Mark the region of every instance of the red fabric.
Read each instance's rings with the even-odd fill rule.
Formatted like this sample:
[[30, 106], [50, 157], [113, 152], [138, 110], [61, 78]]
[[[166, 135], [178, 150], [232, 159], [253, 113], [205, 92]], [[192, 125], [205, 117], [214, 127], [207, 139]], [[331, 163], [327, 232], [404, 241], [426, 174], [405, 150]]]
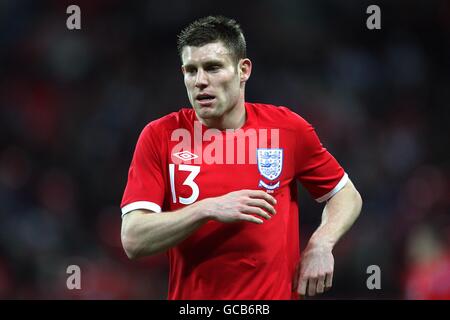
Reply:
[[[263, 177], [256, 163], [249, 160], [256, 155], [257, 146], [245, 148], [245, 164], [227, 164], [225, 153], [223, 163], [205, 163], [212, 141], [203, 141], [196, 145], [191, 142], [184, 148], [202, 158], [202, 163], [196, 163], [199, 159], [184, 161], [178, 160], [172, 156], [180, 140], [170, 141], [174, 129], [185, 128], [193, 140], [196, 117], [193, 109], [183, 109], [148, 124], [140, 135], [132, 161], [121, 207], [140, 201], [147, 201], [159, 205], [163, 211], [171, 211], [184, 207], [179, 199], [192, 197], [194, 190], [186, 181], [189, 176], [194, 177], [193, 183], [198, 186], [199, 194], [195, 201], [218, 196], [241, 189], [266, 189], [260, 185], [260, 180], [269, 185], [281, 184], [270, 193], [277, 199], [277, 215], [260, 225], [246, 222], [227, 224], [210, 221], [177, 246], [168, 251], [170, 262], [169, 299], [290, 299], [294, 297], [291, 292], [295, 266], [300, 256], [297, 193], [296, 180], [300, 181], [314, 198], [319, 198], [333, 190], [346, 173], [335, 159], [321, 144], [311, 125], [288, 108], [259, 104], [246, 103], [247, 119], [242, 129], [245, 133], [254, 130], [260, 142], [264, 134], [260, 129], [267, 129], [268, 148], [278, 148], [271, 138], [272, 129], [279, 129], [279, 148], [283, 150], [282, 171], [274, 181]], [[173, 164], [174, 176], [175, 204], [173, 200], [169, 168]], [[199, 167], [199, 174], [192, 173], [192, 166]], [[197, 123], [203, 135], [207, 128]], [[230, 139], [222, 130], [222, 140]], [[238, 151], [234, 151], [234, 159], [236, 163]], [[180, 166], [189, 164], [189, 170]], [[225, 141], [223, 151], [228, 150]]]
[[442, 255], [432, 260], [414, 264], [407, 272], [406, 283], [406, 298], [414, 300], [450, 300], [450, 252], [446, 255]]

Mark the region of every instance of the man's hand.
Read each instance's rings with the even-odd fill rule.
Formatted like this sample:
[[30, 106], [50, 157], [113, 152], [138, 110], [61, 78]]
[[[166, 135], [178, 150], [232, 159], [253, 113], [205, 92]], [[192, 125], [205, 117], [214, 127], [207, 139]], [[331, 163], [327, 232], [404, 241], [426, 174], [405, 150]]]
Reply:
[[276, 199], [264, 191], [258, 190], [240, 190], [238, 191], [232, 192], [219, 197], [205, 199], [197, 203], [207, 214], [208, 218], [214, 220], [225, 223], [231, 223], [241, 221], [247, 221], [259, 224], [263, 224], [263, 220], [254, 216], [255, 215], [259, 216], [265, 219], [270, 219], [272, 214], [277, 214], [273, 206], [276, 204]]
[[322, 293], [331, 288], [334, 268], [334, 258], [332, 254], [332, 248], [330, 247], [318, 245], [312, 245], [310, 242], [302, 254], [301, 263], [297, 266], [297, 270], [294, 279], [293, 290], [296, 290], [302, 296], [308, 295], [311, 296]]
[[306, 295], [313, 296], [326, 290], [331, 288], [334, 269], [334, 259], [331, 251], [337, 242], [353, 224], [359, 215], [362, 207], [362, 199], [359, 193], [349, 179], [343, 188], [327, 201], [323, 211], [321, 224], [313, 234], [310, 239], [307, 246], [302, 255], [301, 263], [297, 268], [294, 278], [293, 290], [295, 290], [301, 295]]

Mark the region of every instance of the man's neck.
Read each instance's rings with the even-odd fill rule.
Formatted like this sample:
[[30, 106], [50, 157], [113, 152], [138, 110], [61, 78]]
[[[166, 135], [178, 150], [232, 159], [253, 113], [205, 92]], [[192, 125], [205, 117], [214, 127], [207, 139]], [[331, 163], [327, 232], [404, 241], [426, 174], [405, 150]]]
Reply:
[[215, 128], [220, 130], [231, 129], [239, 129], [245, 124], [247, 116], [246, 111], [245, 105], [244, 101], [240, 102], [227, 113], [224, 114], [221, 118], [203, 119], [199, 119], [203, 124], [209, 128]]

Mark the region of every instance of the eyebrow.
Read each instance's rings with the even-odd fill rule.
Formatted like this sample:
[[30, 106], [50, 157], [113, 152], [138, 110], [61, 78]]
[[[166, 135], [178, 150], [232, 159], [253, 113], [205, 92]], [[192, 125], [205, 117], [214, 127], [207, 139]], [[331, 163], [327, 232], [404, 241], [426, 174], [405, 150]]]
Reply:
[[[220, 66], [224, 65], [224, 62], [220, 60], [209, 60], [201, 64], [205, 67], [208, 67], [214, 65], [220, 65]], [[195, 64], [189, 63], [182, 66], [186, 69], [191, 68], [195, 68], [196, 66]]]

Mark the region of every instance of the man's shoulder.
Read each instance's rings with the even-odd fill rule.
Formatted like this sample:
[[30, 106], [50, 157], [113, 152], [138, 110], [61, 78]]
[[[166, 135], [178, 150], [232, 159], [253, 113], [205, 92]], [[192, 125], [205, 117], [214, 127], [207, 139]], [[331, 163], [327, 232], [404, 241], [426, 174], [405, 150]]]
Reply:
[[193, 110], [190, 108], [181, 108], [179, 111], [172, 112], [157, 119], [151, 121], [147, 124], [146, 128], [152, 128], [153, 130], [160, 131], [171, 130], [183, 127], [192, 117]]
[[308, 124], [304, 118], [294, 111], [289, 107], [285, 106], [278, 106], [270, 104], [258, 103], [250, 103], [255, 114], [259, 124], [265, 126], [271, 126], [282, 127], [288, 129], [295, 129], [299, 126], [304, 126]]

